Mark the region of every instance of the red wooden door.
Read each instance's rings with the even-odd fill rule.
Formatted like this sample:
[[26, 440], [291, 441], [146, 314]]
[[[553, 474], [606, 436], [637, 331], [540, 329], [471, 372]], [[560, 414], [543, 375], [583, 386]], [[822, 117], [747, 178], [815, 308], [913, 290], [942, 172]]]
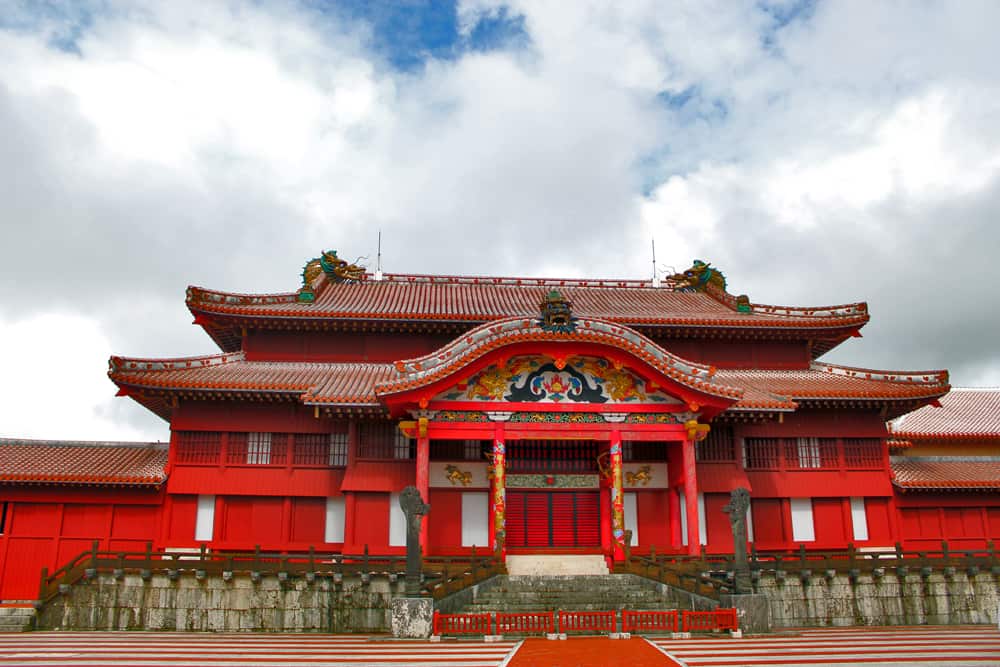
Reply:
[[513, 548], [524, 547], [549, 548], [600, 547], [600, 531], [599, 493], [595, 491], [515, 491], [507, 490], [507, 545]]

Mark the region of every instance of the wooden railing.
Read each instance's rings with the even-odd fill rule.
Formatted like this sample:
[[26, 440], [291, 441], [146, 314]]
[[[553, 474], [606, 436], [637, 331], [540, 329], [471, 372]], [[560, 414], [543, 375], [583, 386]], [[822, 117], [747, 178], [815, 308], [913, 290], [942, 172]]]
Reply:
[[[936, 549], [904, 550], [898, 542], [894, 548], [858, 549], [852, 544], [845, 549], [812, 551], [802, 546], [798, 550], [758, 551], [752, 548], [749, 554], [749, 568], [754, 581], [764, 573], [771, 573], [780, 579], [789, 574], [804, 578], [845, 574], [853, 579], [863, 574], [879, 577], [890, 571], [897, 575], [916, 573], [926, 576], [936, 572], [950, 576], [961, 570], [971, 575], [981, 572], [1000, 573], [1000, 556], [991, 540], [982, 549], [951, 549], [946, 541], [941, 541]], [[649, 555], [630, 555], [626, 561], [616, 566], [616, 572], [630, 573], [642, 576], [716, 600], [720, 592], [731, 592], [733, 575], [733, 554], [706, 554], [703, 546], [700, 555], [656, 554], [654, 548]]]
[[[406, 573], [406, 556], [369, 555], [367, 545], [362, 554], [320, 553], [311, 548], [306, 553], [286, 554], [262, 552], [258, 546], [253, 552], [213, 552], [203, 548], [194, 552], [173, 552], [155, 551], [148, 542], [144, 551], [102, 551], [96, 540], [90, 550], [81, 553], [51, 574], [46, 567], [42, 569], [38, 600], [48, 601], [82, 579], [108, 573], [117, 577], [136, 573], [146, 579], [158, 573], [175, 579], [184, 572], [202, 580], [209, 576], [220, 576], [227, 581], [235, 574], [248, 575], [255, 579], [267, 575], [275, 575], [283, 580], [290, 577], [329, 578], [339, 583], [346, 577], [357, 577], [366, 583], [373, 575], [402, 579]], [[471, 557], [425, 557], [422, 561], [421, 595], [437, 599], [505, 571], [503, 565], [492, 556], [477, 556], [474, 548]]]

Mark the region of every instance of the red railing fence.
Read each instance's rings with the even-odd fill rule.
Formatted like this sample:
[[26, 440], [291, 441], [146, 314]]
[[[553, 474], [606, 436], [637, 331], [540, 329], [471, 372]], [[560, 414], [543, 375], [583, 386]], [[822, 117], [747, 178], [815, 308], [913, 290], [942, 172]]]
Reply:
[[563, 633], [568, 632], [615, 632], [617, 611], [559, 611], [559, 631]]
[[433, 621], [434, 635], [454, 635], [461, 634], [490, 635], [491, 617], [490, 613], [474, 614], [445, 614], [435, 611]]
[[622, 632], [678, 632], [679, 616], [677, 610], [667, 611], [636, 611], [622, 610]]
[[738, 630], [738, 621], [735, 607], [727, 609], [719, 609], [712, 611], [682, 611], [682, 632], [724, 630]]
[[551, 611], [549, 612], [515, 613], [496, 613], [496, 634], [523, 634], [554, 633], [555, 613]]

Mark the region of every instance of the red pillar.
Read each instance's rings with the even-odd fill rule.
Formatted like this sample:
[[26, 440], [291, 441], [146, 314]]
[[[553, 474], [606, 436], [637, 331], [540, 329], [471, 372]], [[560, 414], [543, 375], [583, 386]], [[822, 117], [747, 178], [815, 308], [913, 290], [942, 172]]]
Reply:
[[[416, 454], [416, 486], [424, 502], [429, 504], [429, 439], [427, 435], [427, 418], [420, 418], [418, 422], [418, 432]], [[428, 544], [428, 522], [430, 518], [428, 514], [421, 523], [420, 542], [423, 554], [427, 554]]]
[[698, 488], [696, 476], [695, 443], [693, 439], [685, 439], [682, 444], [682, 465], [684, 477], [685, 507], [687, 522], [688, 555], [698, 555], [700, 547], [698, 504]]
[[679, 549], [683, 541], [680, 536], [681, 516], [681, 510], [679, 501], [679, 497], [674, 487], [667, 488], [667, 496], [669, 512], [669, 517], [671, 533], [671, 547], [675, 549]]

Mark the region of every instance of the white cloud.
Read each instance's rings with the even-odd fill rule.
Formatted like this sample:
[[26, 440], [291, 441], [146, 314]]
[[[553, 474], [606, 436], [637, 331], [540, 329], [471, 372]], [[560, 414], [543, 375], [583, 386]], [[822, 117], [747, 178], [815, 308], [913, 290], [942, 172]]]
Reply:
[[[85, 317], [57, 314], [46, 314], [19, 321], [0, 321], [0, 366], [4, 371], [5, 382], [0, 383], [0, 405], [4, 405], [4, 414], [0, 421], [0, 436], [11, 437], [89, 440], [167, 440], [167, 425], [160, 418], [142, 415], [143, 409], [136, 405], [114, 404], [114, 386], [106, 377], [108, 359], [112, 352], [110, 343], [97, 322]], [[139, 424], [129, 424], [129, 419], [135, 419]]]
[[[322, 248], [337, 248], [344, 256], [373, 255], [377, 230], [382, 229], [384, 267], [391, 271], [586, 276], [648, 276], [650, 238], [656, 238], [658, 262], [681, 270], [696, 256], [724, 269], [734, 290], [762, 302], [803, 304], [869, 299], [874, 315], [865, 339], [845, 345], [842, 361], [880, 366], [952, 366], [958, 381], [974, 381], [990, 363], [998, 317], [982, 306], [995, 300], [996, 271], [989, 249], [996, 247], [1000, 157], [1000, 46], [987, 32], [997, 21], [998, 5], [825, 3], [781, 28], [759, 2], [623, 3], [491, 2], [461, 2], [459, 20], [466, 36], [482, 17], [523, 16], [527, 48], [462, 54], [411, 73], [394, 72], [364, 46], [367, 29], [279, 3], [113, 3], [82, 32], [75, 54], [50, 47], [51, 27], [0, 31], [0, 126], [6, 141], [0, 156], [0, 314], [7, 330], [40, 315], [83, 318], [101, 333], [80, 356], [201, 354], [213, 349], [205, 335], [189, 326], [182, 299], [188, 282], [241, 292], [294, 290], [301, 265]], [[49, 366], [48, 339], [19, 337], [23, 354]], [[7, 396], [14, 411], [30, 412], [34, 400], [20, 393]], [[107, 407], [113, 388], [103, 379], [101, 397], [86, 405]]]

